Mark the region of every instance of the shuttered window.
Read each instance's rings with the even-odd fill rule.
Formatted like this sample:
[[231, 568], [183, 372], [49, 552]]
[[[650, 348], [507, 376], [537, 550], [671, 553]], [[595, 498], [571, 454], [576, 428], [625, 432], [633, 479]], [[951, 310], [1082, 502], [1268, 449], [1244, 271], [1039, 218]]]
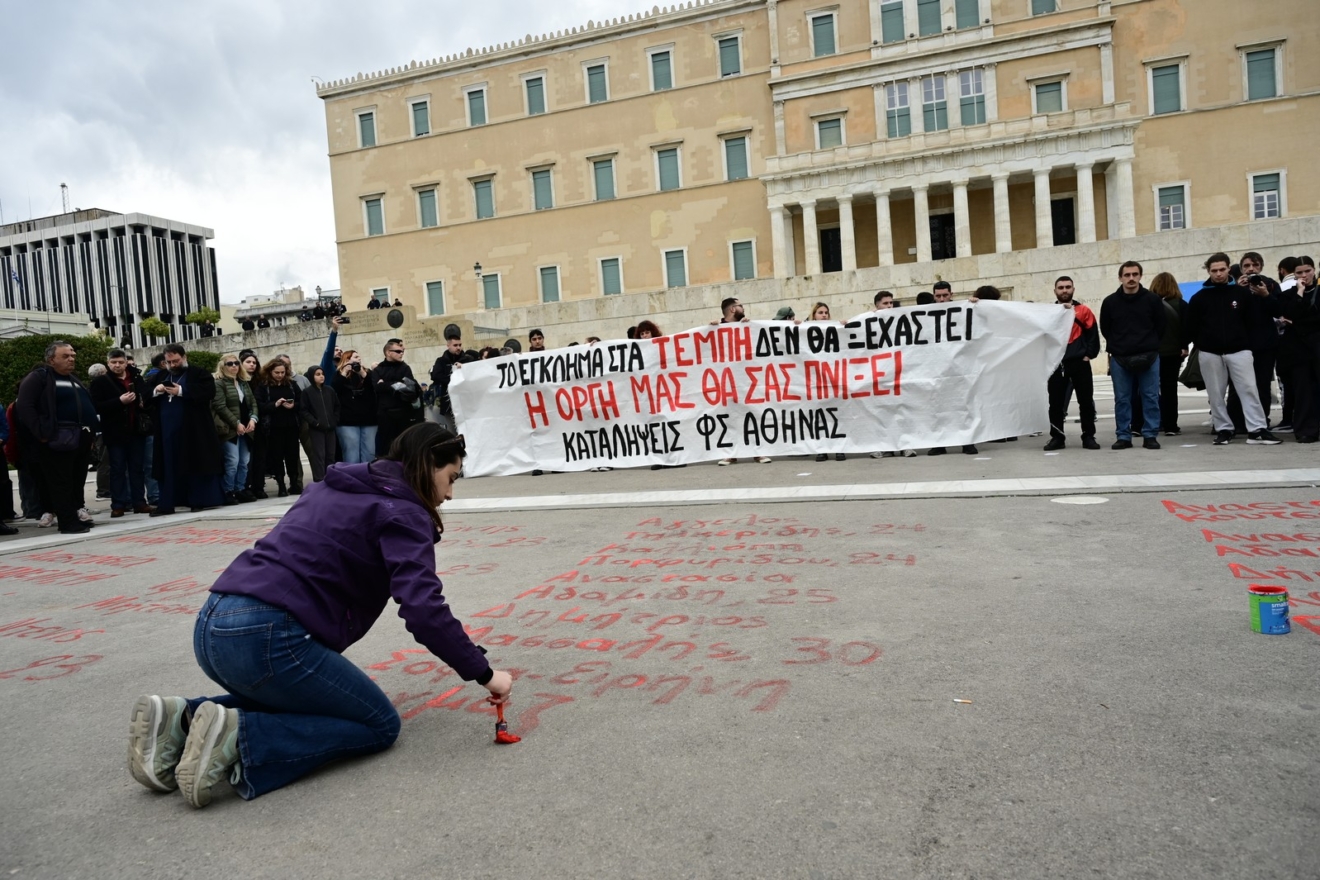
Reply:
[[496, 309], [501, 307], [501, 287], [499, 275], [482, 275], [484, 307], [488, 309]]
[[1038, 15], [1050, 13], [1057, 11], [1057, 0], [1031, 0], [1031, 15]]
[[745, 137], [731, 137], [724, 140], [727, 174], [727, 179], [731, 181], [746, 179], [749, 175], [747, 152], [747, 141]]
[[414, 136], [422, 136], [430, 133], [429, 114], [429, 103], [426, 101], [418, 101], [412, 104], [412, 114], [413, 132]]
[[381, 198], [374, 198], [365, 200], [367, 236], [378, 236], [384, 234], [383, 203]]
[[436, 190], [432, 189], [418, 191], [420, 225], [424, 228], [430, 228], [438, 225], [438, 216], [436, 194]]
[[961, 124], [966, 126], [986, 123], [983, 73], [981, 69], [977, 68], [959, 73]]
[[602, 64], [587, 67], [588, 101], [593, 104], [606, 101], [608, 97], [606, 66]]
[[721, 38], [718, 42], [720, 73], [721, 77], [735, 75], [741, 73], [740, 39], [736, 37]]
[[620, 294], [622, 290], [620, 259], [616, 258], [608, 258], [601, 261], [601, 273], [602, 293], [606, 295]]
[[1161, 187], [1158, 191], [1159, 213], [1159, 227], [1161, 231], [1185, 228], [1185, 187], [1180, 186]]
[[1040, 83], [1035, 86], [1036, 104], [1036, 113], [1041, 114], [1059, 112], [1063, 110], [1062, 82]]
[[941, 20], [941, 0], [917, 0], [918, 26], [918, 34], [923, 37], [940, 33], [942, 29]]
[[1179, 64], [1156, 67], [1151, 70], [1151, 76], [1153, 103], [1152, 112], [1158, 114], [1177, 112], [1183, 109], [1181, 96], [1180, 73]]
[[672, 79], [671, 56], [669, 51], [657, 51], [650, 54], [651, 65], [652, 91], [659, 91], [671, 89], [673, 84]]
[[666, 287], [673, 288], [686, 286], [687, 282], [685, 260], [685, 253], [681, 250], [665, 251]]
[[1275, 48], [1246, 53], [1248, 100], [1253, 100], [1276, 97], [1278, 93], [1276, 77], [1276, 69]]
[[597, 201], [615, 199], [614, 163], [612, 158], [597, 160], [593, 162], [593, 172], [595, 188], [595, 198]]
[[659, 183], [659, 190], [664, 191], [674, 190], [680, 187], [679, 155], [676, 147], [657, 151], [657, 156]]
[[473, 182], [477, 220], [494, 217], [493, 190], [493, 181], [488, 179]]
[[434, 281], [426, 283], [426, 291], [428, 314], [432, 316], [437, 316], [445, 314], [443, 283], [439, 281]]
[[881, 4], [881, 15], [882, 40], [885, 44], [901, 42], [905, 39], [905, 27], [902, 1]]
[[1281, 175], [1277, 173], [1254, 175], [1252, 179], [1253, 201], [1253, 219], [1266, 219], [1277, 218], [1281, 216]]
[[835, 20], [833, 14], [824, 14], [811, 17], [811, 26], [813, 42], [813, 53], [815, 57], [831, 55], [836, 53], [835, 32]]
[[359, 134], [361, 147], [373, 147], [377, 145], [374, 112], [365, 112], [358, 115]]
[[829, 149], [843, 145], [843, 119], [836, 118], [827, 120], [820, 120], [817, 124], [819, 149]]
[[546, 113], [544, 86], [544, 80], [540, 77], [527, 79], [525, 84], [528, 111], [528, 115], [539, 115]]
[[734, 274], [734, 280], [744, 280], [756, 278], [755, 266], [753, 241], [743, 241], [732, 243], [732, 254]]
[[975, 27], [980, 24], [979, 0], [956, 0], [955, 6], [956, 28], [960, 30], [966, 28]]
[[487, 120], [486, 107], [486, 96], [484, 90], [474, 90], [467, 93], [470, 126], [480, 126], [486, 124]]
[[549, 169], [533, 171], [534, 210], [544, 210], [553, 207], [553, 191], [551, 173]]
[[539, 268], [541, 291], [542, 302], [549, 303], [560, 301], [559, 278], [558, 267], [551, 266]]

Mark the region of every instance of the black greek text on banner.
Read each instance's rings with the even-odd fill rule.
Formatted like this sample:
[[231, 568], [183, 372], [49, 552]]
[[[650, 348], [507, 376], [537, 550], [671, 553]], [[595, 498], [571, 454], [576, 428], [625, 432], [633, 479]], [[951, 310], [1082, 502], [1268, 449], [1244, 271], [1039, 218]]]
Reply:
[[515, 475], [532, 470], [579, 471], [601, 466], [622, 467], [703, 462], [731, 457], [867, 452], [968, 444], [1048, 429], [1047, 377], [1063, 356], [1073, 313], [1053, 305], [982, 302], [891, 309], [863, 314], [847, 322], [754, 322], [706, 326], [651, 340], [620, 340], [496, 358], [463, 365], [454, 371], [450, 389], [457, 423], [466, 440], [465, 475]]

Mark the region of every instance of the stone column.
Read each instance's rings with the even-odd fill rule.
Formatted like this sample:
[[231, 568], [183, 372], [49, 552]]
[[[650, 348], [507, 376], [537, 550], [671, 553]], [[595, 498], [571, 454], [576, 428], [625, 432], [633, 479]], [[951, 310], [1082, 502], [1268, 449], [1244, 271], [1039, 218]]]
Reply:
[[1132, 160], [1128, 158], [1115, 159], [1116, 195], [1116, 200], [1118, 211], [1118, 232], [1119, 238], [1130, 238], [1136, 235], [1135, 213], [1133, 187]]
[[785, 206], [783, 221], [784, 247], [788, 277], [796, 276], [796, 249], [794, 233], [795, 231], [793, 214], [789, 206]]
[[923, 184], [913, 186], [915, 225], [917, 256], [917, 262], [929, 262], [932, 258], [932, 245], [931, 241], [928, 199], [928, 186]]
[[774, 273], [774, 277], [781, 280], [792, 276], [792, 267], [787, 264], [785, 245], [785, 208], [780, 205], [771, 205], [770, 207]]
[[780, 67], [779, 56], [779, 40], [777, 6], [777, 0], [768, 0], [767, 4], [768, 10], [768, 22], [770, 34], [772, 76], [778, 76]]
[[1113, 54], [1113, 43], [1104, 43], [1099, 46], [1100, 52], [1102, 87], [1102, 103], [1107, 105], [1115, 103], [1115, 88]]
[[[911, 126], [911, 132], [915, 134], [924, 132], [923, 94], [921, 84], [921, 77], [908, 79], [908, 87], [909, 107]], [[915, 8], [915, 4], [905, 4], [905, 10], [909, 5]]]
[[786, 153], [786, 143], [785, 110], [783, 101], [774, 101], [773, 106], [774, 121], [776, 144], [776, 156], [784, 156]]
[[853, 212], [853, 197], [850, 193], [837, 196], [839, 214], [842, 260], [842, 270], [847, 271], [856, 270], [857, 266]]
[[1008, 174], [1003, 172], [992, 175], [995, 228], [995, 246], [997, 254], [1012, 251], [1012, 243], [1009, 195]]
[[984, 65], [983, 76], [983, 88], [985, 97], [986, 123], [992, 123], [998, 121], [996, 63], [992, 62]]
[[1078, 218], [1079, 222], [1078, 239], [1079, 243], [1092, 243], [1096, 241], [1095, 206], [1093, 184], [1093, 163], [1081, 163], [1076, 165], [1076, 170], [1078, 201]]
[[956, 180], [952, 182], [955, 224], [956, 257], [972, 256], [969, 208], [968, 207], [967, 180]]
[[1034, 173], [1035, 195], [1036, 248], [1053, 247], [1051, 202], [1050, 197], [1049, 169], [1036, 169]]
[[821, 271], [821, 262], [815, 200], [804, 200], [801, 204], [803, 215], [805, 258], [805, 275], [810, 276], [819, 275]]
[[876, 203], [876, 211], [879, 266], [888, 266], [893, 265], [894, 261], [889, 192], [885, 190], [880, 190], [875, 193]]

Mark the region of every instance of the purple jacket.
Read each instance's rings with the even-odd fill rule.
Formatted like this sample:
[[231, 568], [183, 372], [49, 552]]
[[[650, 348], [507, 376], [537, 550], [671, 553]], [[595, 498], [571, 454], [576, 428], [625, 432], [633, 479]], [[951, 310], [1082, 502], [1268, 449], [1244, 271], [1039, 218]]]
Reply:
[[380, 461], [370, 464], [339, 465], [329, 469], [323, 482], [309, 484], [297, 502], [270, 533], [233, 561], [211, 588], [212, 592], [251, 596], [289, 612], [321, 643], [340, 653], [364, 636], [393, 597], [400, 605], [400, 615], [417, 641], [455, 670], [465, 680], [489, 679], [489, 664], [448, 608], [435, 569], [435, 543], [440, 540], [422, 500], [406, 485], [400, 463]]

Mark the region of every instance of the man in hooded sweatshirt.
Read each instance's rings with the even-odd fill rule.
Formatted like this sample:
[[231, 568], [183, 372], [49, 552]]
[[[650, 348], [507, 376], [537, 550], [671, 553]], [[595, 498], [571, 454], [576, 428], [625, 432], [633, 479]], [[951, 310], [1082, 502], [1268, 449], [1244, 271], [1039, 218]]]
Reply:
[[[1225, 253], [1215, 253], [1204, 263], [1209, 276], [1201, 289], [1190, 300], [1187, 312], [1188, 331], [1196, 347], [1216, 434], [1213, 445], [1227, 445], [1233, 438], [1233, 423], [1225, 401], [1230, 376], [1239, 395], [1248, 433], [1247, 443], [1253, 445], [1277, 445], [1280, 441], [1270, 433], [1257, 386], [1251, 347], [1253, 324], [1258, 309], [1250, 298], [1268, 299], [1268, 290], [1262, 287], [1259, 292], [1234, 284], [1229, 274], [1230, 260]], [[1278, 317], [1278, 305], [1276, 300], [1272, 306], [1273, 316]]]
[[337, 450], [336, 430], [339, 424], [339, 397], [335, 390], [326, 384], [325, 372], [321, 366], [314, 366], [307, 369], [304, 374], [310, 384], [301, 397], [301, 417], [308, 430], [310, 451], [309, 459], [313, 483], [324, 480], [327, 468], [335, 462]]
[[1157, 437], [1160, 427], [1159, 390], [1159, 349], [1168, 316], [1160, 298], [1141, 284], [1143, 269], [1136, 261], [1126, 261], [1119, 268], [1120, 287], [1101, 303], [1100, 328], [1105, 339], [1115, 400], [1116, 440], [1111, 448], [1117, 450], [1132, 448], [1132, 400], [1134, 395], [1140, 395], [1144, 420], [1141, 430], [1144, 448], [1158, 450], [1160, 446]]

